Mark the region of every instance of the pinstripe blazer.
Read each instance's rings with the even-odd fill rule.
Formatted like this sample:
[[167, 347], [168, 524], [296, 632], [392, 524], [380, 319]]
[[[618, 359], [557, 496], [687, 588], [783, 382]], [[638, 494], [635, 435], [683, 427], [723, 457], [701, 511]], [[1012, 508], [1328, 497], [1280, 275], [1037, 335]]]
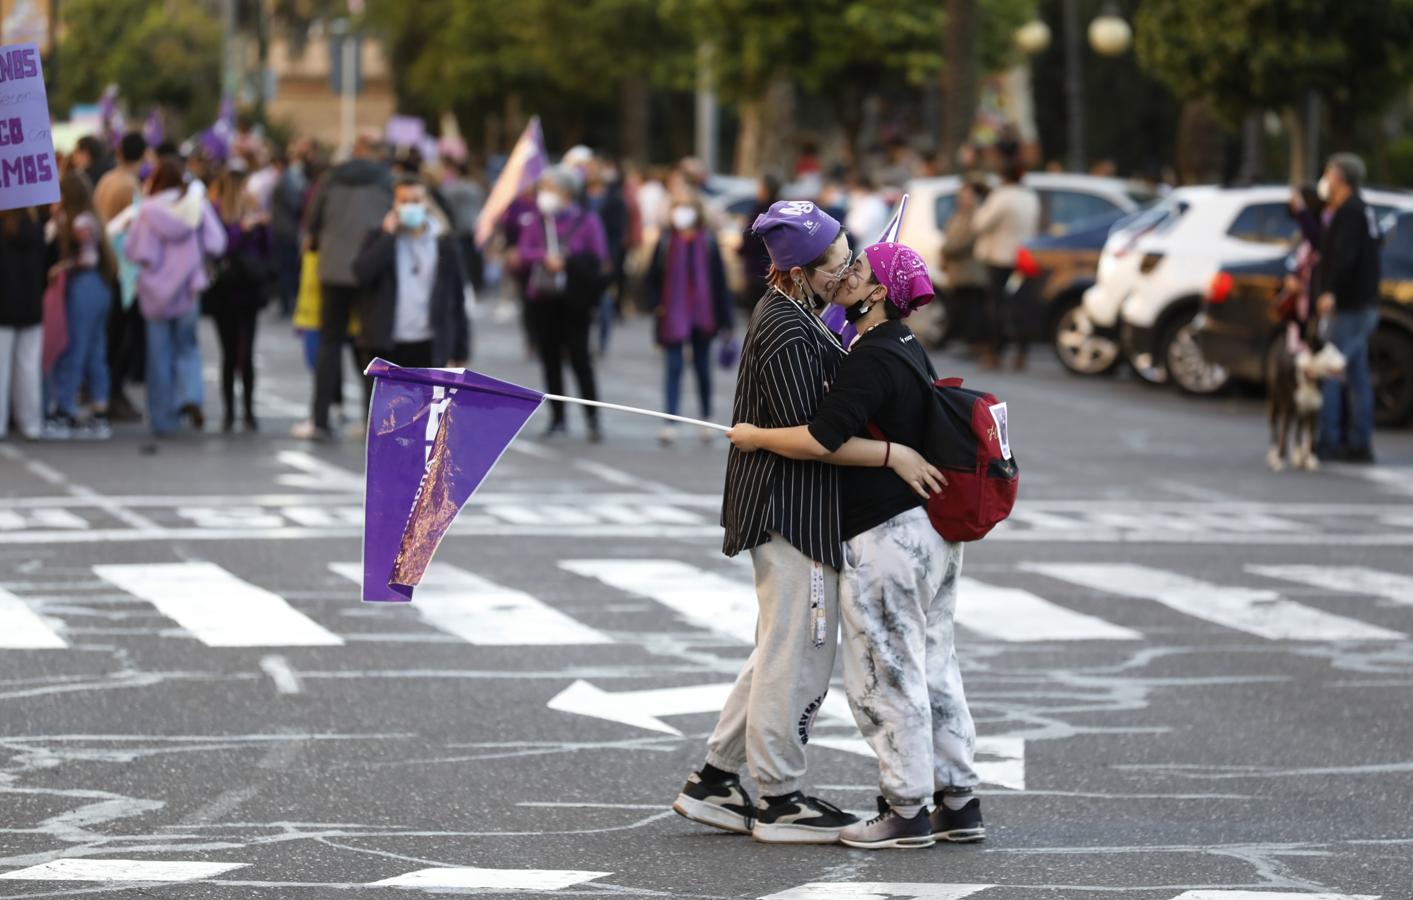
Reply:
[[[730, 448], [724, 486], [721, 524], [725, 530], [723, 551], [728, 557], [766, 542], [770, 531], [777, 532], [808, 557], [837, 569], [841, 565], [840, 484], [838, 468], [822, 462], [790, 460], [764, 450], [748, 454]], [[771, 289], [756, 306], [744, 341], [733, 408], [733, 423], [749, 423], [763, 427], [789, 427], [809, 424], [832, 381], [845, 354], [838, 340], [814, 317], [788, 296]]]

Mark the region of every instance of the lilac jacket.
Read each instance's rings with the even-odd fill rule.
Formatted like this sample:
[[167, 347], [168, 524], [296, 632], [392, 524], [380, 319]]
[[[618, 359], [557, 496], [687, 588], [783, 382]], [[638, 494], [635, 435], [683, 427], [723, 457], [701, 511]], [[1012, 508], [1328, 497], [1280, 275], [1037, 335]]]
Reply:
[[139, 267], [137, 294], [142, 315], [148, 320], [168, 320], [181, 317], [191, 310], [209, 283], [205, 262], [207, 256], [223, 256], [227, 245], [226, 229], [200, 189], [189, 189], [184, 194], [174, 189], [152, 196], [142, 203], [130, 228], [124, 247], [124, 255]]

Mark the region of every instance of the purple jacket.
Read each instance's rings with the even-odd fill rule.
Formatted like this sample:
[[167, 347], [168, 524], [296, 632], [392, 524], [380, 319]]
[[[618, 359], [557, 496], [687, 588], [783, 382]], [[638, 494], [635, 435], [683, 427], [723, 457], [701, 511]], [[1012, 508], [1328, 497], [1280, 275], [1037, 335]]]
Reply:
[[[609, 260], [606, 233], [598, 216], [575, 205], [554, 217], [560, 253], [564, 259], [577, 254], [593, 254], [603, 263]], [[520, 231], [517, 247], [521, 264], [527, 271], [543, 261], [547, 255], [546, 236], [543, 216], [536, 211], [529, 225]], [[537, 295], [536, 287], [532, 278], [526, 293], [532, 298]]]
[[194, 307], [200, 294], [209, 284], [205, 261], [207, 256], [223, 256], [227, 245], [226, 229], [202, 191], [188, 189], [184, 195], [174, 189], [153, 196], [142, 203], [128, 233], [124, 248], [125, 257], [139, 266], [137, 293], [142, 316], [150, 320], [167, 320], [182, 317]]

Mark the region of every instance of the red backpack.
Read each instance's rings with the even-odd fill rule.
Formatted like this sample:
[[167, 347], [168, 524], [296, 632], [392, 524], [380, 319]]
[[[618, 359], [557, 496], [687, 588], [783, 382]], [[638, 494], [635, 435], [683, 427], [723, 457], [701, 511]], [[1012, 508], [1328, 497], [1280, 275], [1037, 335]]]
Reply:
[[[1018, 494], [1019, 470], [1010, 448], [1007, 425], [1007, 406], [991, 394], [963, 388], [961, 378], [939, 378], [922, 371], [900, 346], [888, 352], [901, 353], [933, 390], [936, 402], [931, 405], [924, 446], [916, 449], [945, 475], [946, 483], [941, 492], [929, 497], [926, 506], [931, 524], [945, 540], [959, 542], [979, 540], [1010, 515]], [[875, 439], [886, 439], [872, 422], [867, 426]]]

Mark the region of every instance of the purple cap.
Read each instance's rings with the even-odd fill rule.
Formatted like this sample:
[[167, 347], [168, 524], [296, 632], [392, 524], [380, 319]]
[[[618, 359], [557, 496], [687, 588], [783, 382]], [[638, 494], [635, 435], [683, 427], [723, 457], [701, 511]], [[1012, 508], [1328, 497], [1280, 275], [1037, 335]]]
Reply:
[[764, 240], [773, 265], [777, 270], [785, 271], [797, 266], [807, 266], [821, 256], [841, 231], [840, 223], [810, 201], [778, 201], [756, 218], [751, 230]]
[[934, 291], [927, 265], [919, 253], [904, 244], [893, 242], [884, 242], [868, 246], [864, 251], [876, 280], [886, 288], [887, 299], [902, 311], [905, 318], [918, 308], [932, 301]]

